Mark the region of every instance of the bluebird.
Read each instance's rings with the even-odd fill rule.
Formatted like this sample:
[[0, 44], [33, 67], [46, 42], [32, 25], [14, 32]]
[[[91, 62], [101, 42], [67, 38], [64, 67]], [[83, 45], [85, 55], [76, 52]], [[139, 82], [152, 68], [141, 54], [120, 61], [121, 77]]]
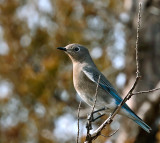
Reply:
[[[118, 93], [115, 89], [102, 73], [98, 70], [91, 57], [89, 53], [88, 49], [81, 45], [77, 44], [70, 44], [65, 47], [58, 47], [57, 49], [65, 51], [65, 53], [69, 56], [72, 61], [73, 65], [73, 81], [75, 89], [79, 95], [88, 105], [93, 106], [93, 105], [95, 101], [95, 95], [97, 84], [98, 84], [97, 98], [95, 107], [97, 110], [100, 109], [104, 108], [105, 110], [105, 114], [112, 113], [122, 100]], [[139, 117], [129, 108], [127, 104], [124, 104], [120, 110], [119, 114], [126, 116], [131, 119], [147, 132], [150, 133], [151, 128]]]

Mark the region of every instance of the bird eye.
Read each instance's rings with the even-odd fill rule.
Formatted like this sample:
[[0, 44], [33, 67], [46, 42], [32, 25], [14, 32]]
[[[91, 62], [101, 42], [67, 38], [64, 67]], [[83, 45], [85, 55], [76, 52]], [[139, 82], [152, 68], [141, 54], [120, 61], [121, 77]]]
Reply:
[[80, 51], [80, 49], [81, 48], [77, 47], [74, 49], [76, 52]]

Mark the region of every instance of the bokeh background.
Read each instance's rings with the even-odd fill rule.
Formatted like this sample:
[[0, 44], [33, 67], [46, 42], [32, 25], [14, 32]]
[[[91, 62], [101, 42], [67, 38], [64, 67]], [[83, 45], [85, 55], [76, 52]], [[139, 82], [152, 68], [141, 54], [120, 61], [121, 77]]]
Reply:
[[[56, 47], [63, 46], [72, 43], [79, 43], [87, 47], [99, 69], [104, 73], [120, 93], [123, 97], [127, 93], [134, 81], [136, 73], [135, 56], [135, 49], [138, 6], [139, 1], [133, 0], [51, 0], [0, 0], [0, 143], [75, 143], [77, 132], [77, 111], [80, 100], [73, 87], [72, 76], [72, 65], [70, 59], [62, 52], [57, 50]], [[119, 127], [119, 131], [112, 137], [101, 137], [94, 141], [96, 143], [160, 143], [160, 92], [153, 93], [135, 96], [127, 102], [132, 109], [149, 125], [153, 128], [152, 132], [148, 134], [127, 118], [116, 116], [115, 120], [110, 127], [107, 127], [103, 134], [107, 136]], [[140, 36], [139, 51], [141, 79], [136, 89], [138, 91], [151, 89], [155, 87], [160, 87], [160, 0], [142, 0], [142, 14]], [[86, 114], [90, 112], [90, 108], [83, 101], [80, 118], [80, 139], [83, 143], [86, 132], [85, 125], [86, 119]], [[95, 128], [107, 117], [104, 117], [93, 125]]]

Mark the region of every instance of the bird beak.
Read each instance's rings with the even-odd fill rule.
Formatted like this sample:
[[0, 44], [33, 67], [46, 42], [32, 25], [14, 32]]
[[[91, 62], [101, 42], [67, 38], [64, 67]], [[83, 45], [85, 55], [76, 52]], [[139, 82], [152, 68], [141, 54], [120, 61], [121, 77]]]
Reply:
[[67, 51], [67, 49], [63, 47], [58, 47], [57, 49], [65, 51]]

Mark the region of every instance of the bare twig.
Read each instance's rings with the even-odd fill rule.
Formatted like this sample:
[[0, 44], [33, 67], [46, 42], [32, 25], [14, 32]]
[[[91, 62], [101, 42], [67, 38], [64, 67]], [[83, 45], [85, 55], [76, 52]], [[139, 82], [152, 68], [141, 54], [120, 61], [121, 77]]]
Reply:
[[90, 131], [92, 128], [92, 124], [91, 119], [93, 115], [94, 110], [96, 105], [97, 100], [97, 96], [99, 84], [101, 75], [99, 75], [98, 82], [96, 87], [95, 98], [94, 102], [90, 116], [88, 119], [87, 126], [86, 124], [87, 132], [86, 141], [90, 141], [87, 143], [91, 143], [92, 142], [92, 138], [91, 140], [90, 136], [91, 138]]
[[159, 90], [160, 90], [160, 88], [154, 88], [156, 89], [152, 89], [147, 91], [141, 91], [133, 93], [131, 94], [133, 95], [144, 94], [152, 92]]
[[78, 123], [77, 127], [78, 126], [77, 139], [77, 143], [79, 143], [79, 134], [80, 130], [79, 123], [79, 117], [81, 105], [81, 101], [80, 101], [78, 109], [78, 113], [77, 118], [78, 116], [78, 121], [77, 125]]
[[113, 133], [108, 136], [106, 136], [102, 134], [101, 135], [101, 136], [106, 137], [110, 137], [114, 135], [118, 132], [119, 128], [118, 129], [113, 132]]
[[136, 72], [138, 78], [140, 76], [139, 67], [139, 60], [138, 53], [139, 39], [139, 32], [140, 28], [141, 16], [141, 5], [143, 4], [139, 3], [139, 9], [138, 16], [138, 20], [137, 24], [138, 24], [137, 28], [137, 32], [136, 45], [135, 49], [136, 53], [136, 65], [137, 71]]
[[98, 81], [95, 94], [95, 100], [93, 106], [91, 114], [92, 112], [93, 114], [97, 100], [97, 96], [98, 88], [100, 80], [101, 75], [99, 75]]

